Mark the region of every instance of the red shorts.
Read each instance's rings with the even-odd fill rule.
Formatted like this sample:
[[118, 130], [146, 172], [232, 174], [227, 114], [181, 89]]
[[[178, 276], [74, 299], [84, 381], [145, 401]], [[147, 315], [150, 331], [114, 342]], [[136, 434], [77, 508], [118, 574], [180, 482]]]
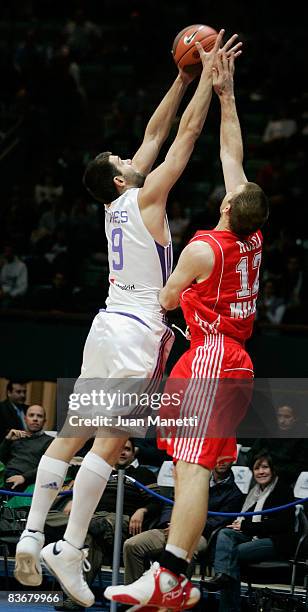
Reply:
[[174, 367], [167, 381], [164, 392], [168, 397], [177, 398], [171, 406], [166, 407], [162, 406], [160, 410], [160, 426], [158, 430], [158, 447], [167, 451], [174, 459], [202, 465], [211, 470], [219, 463], [236, 460], [236, 428], [244, 417], [251, 398], [253, 375], [253, 366], [249, 356], [241, 344], [220, 334], [206, 335], [202, 345], [198, 343], [185, 352]]

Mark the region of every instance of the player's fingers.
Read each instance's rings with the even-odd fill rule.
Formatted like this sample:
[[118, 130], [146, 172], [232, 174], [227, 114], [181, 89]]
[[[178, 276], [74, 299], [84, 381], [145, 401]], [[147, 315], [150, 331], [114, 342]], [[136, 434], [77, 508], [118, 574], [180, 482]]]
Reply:
[[238, 37], [238, 34], [233, 34], [227, 41], [223, 47], [223, 50], [226, 51], [230, 49]]
[[233, 53], [231, 53], [231, 55], [229, 59], [229, 68], [231, 73], [233, 74], [234, 70], [234, 64], [235, 54]]
[[215, 55], [221, 46], [221, 44], [225, 31], [224, 29], [221, 29], [216, 39], [215, 44], [212, 51], [213, 55], [214, 53]]
[[223, 70], [227, 72], [228, 70], [229, 65], [228, 62], [228, 58], [226, 52], [223, 52], [222, 56], [222, 60]]
[[201, 44], [197, 41], [196, 40], [195, 45], [196, 47], [200, 56], [201, 57], [205, 55], [205, 52]]
[[218, 76], [222, 71], [223, 70], [222, 55], [223, 55], [222, 50], [219, 50], [216, 56], [215, 63], [215, 65], [214, 63]]
[[242, 50], [237, 51], [234, 55], [234, 58], [236, 58], [242, 54]]
[[230, 57], [232, 52], [233, 53], [234, 53], [241, 49], [243, 43], [241, 42], [239, 42], [230, 49], [226, 52], [227, 57]]

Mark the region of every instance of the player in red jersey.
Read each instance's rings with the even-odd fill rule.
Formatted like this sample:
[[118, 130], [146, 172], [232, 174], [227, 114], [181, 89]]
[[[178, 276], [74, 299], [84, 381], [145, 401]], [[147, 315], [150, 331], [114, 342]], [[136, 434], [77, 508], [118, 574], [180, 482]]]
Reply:
[[[247, 181], [243, 168], [243, 151], [241, 131], [236, 109], [233, 81], [234, 57], [228, 59], [224, 51], [220, 51], [213, 75], [213, 85], [221, 103], [221, 156], [226, 192], [220, 208], [220, 220], [215, 229], [198, 231], [183, 251], [176, 267], [160, 294], [160, 303], [168, 311], [181, 305], [191, 336], [191, 345], [174, 367], [168, 380], [167, 386], [169, 393], [180, 379], [187, 379], [186, 394], [181, 404], [180, 417], [188, 416], [197, 411], [198, 417], [195, 432], [190, 424], [177, 430], [176, 436], [160, 440], [160, 447], [164, 447], [176, 462], [175, 479], [175, 501], [167, 545], [159, 564], [154, 564], [151, 570], [136, 582], [125, 587], [113, 587], [113, 598], [118, 601], [153, 604], [175, 609], [185, 608], [185, 595], [175, 597], [184, 579], [188, 562], [191, 558], [206, 521], [210, 472], [219, 460], [236, 457], [236, 439], [227, 433], [235, 427], [246, 407], [247, 395], [238, 393], [239, 381], [251, 381], [253, 377], [253, 365], [243, 345], [251, 334], [255, 315], [262, 244], [260, 228], [268, 217], [268, 202], [260, 186]], [[162, 579], [167, 573], [174, 584], [174, 601], [164, 602]], [[227, 388], [222, 382], [232, 382]]]

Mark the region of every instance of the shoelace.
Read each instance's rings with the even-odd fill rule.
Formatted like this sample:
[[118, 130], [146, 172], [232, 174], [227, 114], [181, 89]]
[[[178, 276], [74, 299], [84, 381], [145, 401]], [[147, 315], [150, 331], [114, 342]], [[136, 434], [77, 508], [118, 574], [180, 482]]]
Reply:
[[151, 562], [150, 567], [149, 569], [144, 572], [142, 576], [145, 576], [151, 574], [156, 574], [154, 573], [158, 570], [159, 566], [158, 562]]
[[84, 549], [80, 552], [82, 552], [81, 563], [81, 567], [85, 572], [89, 572], [91, 568], [91, 565], [87, 558], [88, 554], [88, 549]]

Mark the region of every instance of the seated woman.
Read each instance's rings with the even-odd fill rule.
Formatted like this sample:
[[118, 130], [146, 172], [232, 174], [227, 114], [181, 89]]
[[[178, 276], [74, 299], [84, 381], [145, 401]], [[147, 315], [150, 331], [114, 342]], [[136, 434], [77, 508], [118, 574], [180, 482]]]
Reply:
[[[214, 563], [215, 576], [205, 583], [205, 588], [210, 591], [221, 591], [219, 612], [238, 612], [240, 608], [240, 567], [246, 564], [288, 558], [292, 554], [294, 547], [294, 506], [287, 509], [267, 514], [244, 517], [239, 517], [230, 525], [219, 532], [216, 544]], [[261, 451], [254, 459], [253, 466], [253, 476], [256, 483], [249, 492], [243, 505], [242, 512], [259, 511], [286, 504], [294, 500], [293, 490], [277, 477], [270, 454]]]

